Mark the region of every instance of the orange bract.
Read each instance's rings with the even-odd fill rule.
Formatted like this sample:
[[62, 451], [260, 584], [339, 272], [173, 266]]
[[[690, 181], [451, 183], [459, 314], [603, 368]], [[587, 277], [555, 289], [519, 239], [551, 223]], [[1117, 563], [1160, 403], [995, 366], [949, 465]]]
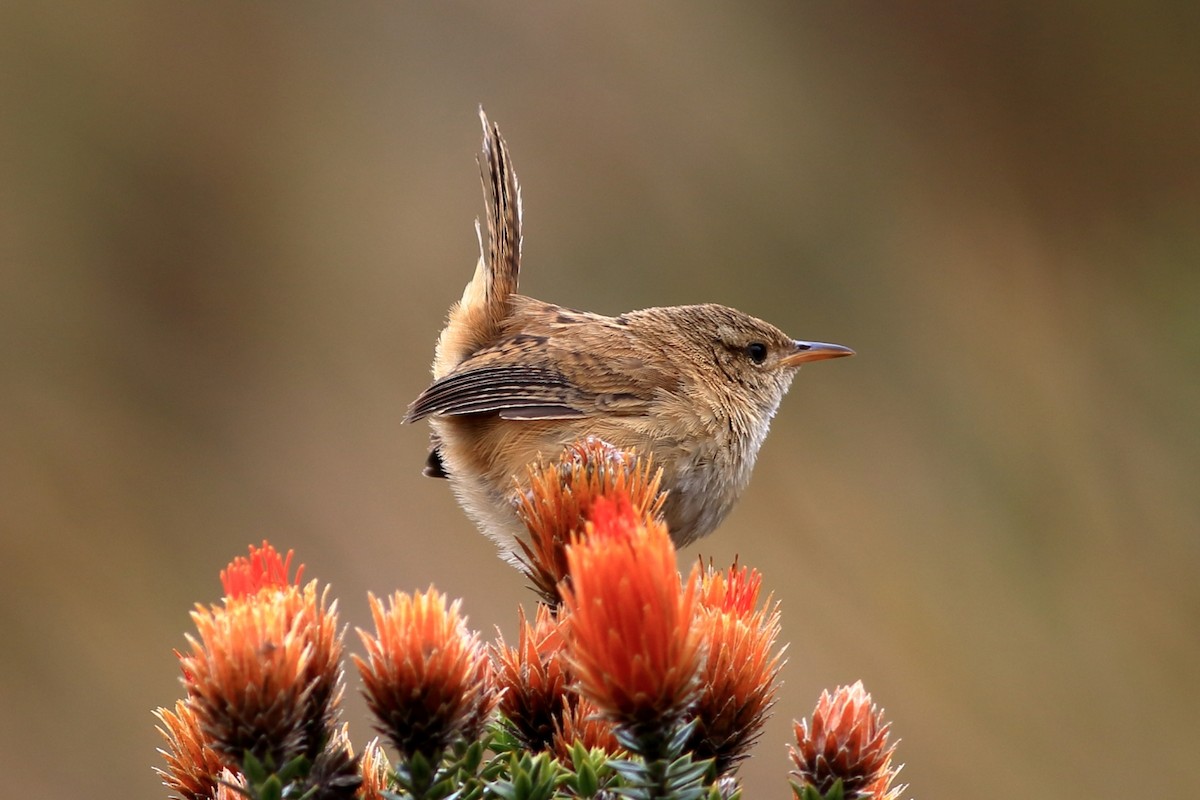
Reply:
[[823, 794], [840, 778], [843, 782], [845, 797], [851, 800], [896, 800], [905, 786], [890, 787], [901, 767], [892, 767], [892, 760], [895, 744], [888, 745], [889, 724], [884, 721], [883, 712], [874, 706], [862, 683], [858, 681], [851, 686], [838, 687], [834, 693], [823, 692], [813, 713], [811, 724], [806, 720], [795, 723], [794, 730], [797, 742], [789, 751], [797, 768], [791, 772], [796, 786], [811, 785]]
[[520, 560], [526, 573], [545, 602], [556, 606], [560, 601], [559, 584], [568, 574], [565, 549], [573, 534], [582, 531], [597, 497], [625, 496], [639, 518], [657, 518], [666, 496], [660, 491], [661, 471], [653, 468], [649, 457], [642, 458], [608, 444], [598, 438], [590, 436], [565, 448], [557, 461], [549, 463], [539, 462], [528, 467], [530, 489], [518, 495], [518, 513], [530, 533], [530, 542], [517, 541], [524, 552]]
[[698, 570], [682, 585], [676, 566], [674, 549], [665, 525], [638, 512], [622, 494], [594, 499], [584, 535], [575, 535], [566, 551], [571, 586], [563, 591], [569, 634], [569, 660], [582, 695], [596, 706], [604, 716], [636, 736], [669, 736], [670, 729], [677, 725], [696, 696], [698, 671], [701, 661], [701, 641], [694, 624]]
[[724, 774], [746, 757], [760, 734], [777, 694], [777, 676], [782, 663], [782, 652], [772, 652], [780, 629], [778, 606], [772, 607], [768, 597], [766, 608], [755, 610], [762, 577], [757, 571], [743, 567], [739, 569], [736, 563], [726, 572], [707, 569], [701, 581], [698, 623], [705, 646], [706, 655], [701, 673], [701, 692], [693, 712], [697, 723], [688, 745], [698, 758], [716, 758], [718, 773]]
[[781, 654], [771, 652], [779, 630], [778, 613], [747, 620], [727, 613], [708, 612], [701, 615], [700, 626], [707, 650], [702, 676], [700, 697], [694, 709], [697, 725], [691, 740], [693, 751], [698, 758], [716, 758], [718, 772], [724, 773], [748, 756], [750, 749], [759, 737], [775, 701], [778, 688], [777, 679], [782, 659]]
[[562, 658], [563, 640], [559, 622], [547, 606], [539, 604], [534, 623], [530, 624], [521, 609], [518, 639], [516, 646], [508, 646], [502, 638], [493, 646], [497, 686], [500, 691], [499, 710], [508, 721], [514, 734], [526, 748], [537, 752], [549, 748], [553, 740], [557, 716], [562, 713], [562, 705], [569, 681], [566, 666]]
[[224, 606], [197, 607], [192, 613], [199, 637], [187, 636], [191, 651], [179, 656], [184, 685], [203, 732], [231, 763], [239, 763], [245, 750], [278, 766], [300, 754], [314, 757], [330, 733], [341, 693], [341, 640], [337, 630], [336, 602], [326, 607], [324, 593], [318, 598], [316, 580], [306, 586], [264, 587], [253, 594], [230, 597]]
[[176, 701], [174, 712], [164, 708], [157, 709], [154, 714], [162, 723], [158, 730], [166, 741], [168, 749], [159, 751], [166, 759], [167, 769], [156, 769], [166, 787], [185, 800], [207, 800], [211, 798], [216, 786], [216, 777], [224, 769], [225, 763], [201, 730], [199, 722], [186, 701]]
[[601, 715], [597, 707], [585, 698], [572, 692], [563, 696], [561, 709], [555, 718], [552, 749], [555, 756], [564, 764], [571, 764], [571, 750], [577, 742], [587, 750], [600, 749], [612, 756], [619, 758], [623, 751], [614, 734], [613, 724]]
[[427, 592], [410, 595], [397, 592], [390, 599], [387, 607], [372, 594], [369, 599], [376, 631], [374, 636], [359, 629], [367, 657], [352, 656], [362, 678], [368, 706], [377, 719], [381, 730], [405, 756], [418, 752], [431, 757], [462, 737], [472, 741], [479, 737], [496, 701], [490, 662], [477, 635], [469, 632], [460, 613], [460, 600], [448, 605], [444, 596], [431, 587]]

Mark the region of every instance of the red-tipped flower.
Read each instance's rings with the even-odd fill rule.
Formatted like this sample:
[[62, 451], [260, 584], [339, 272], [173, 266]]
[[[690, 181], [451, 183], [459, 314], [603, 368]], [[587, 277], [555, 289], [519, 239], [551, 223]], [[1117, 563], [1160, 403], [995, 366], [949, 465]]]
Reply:
[[222, 575], [228, 592], [224, 606], [197, 606], [192, 613], [198, 636], [187, 636], [191, 651], [179, 656], [189, 703], [205, 736], [231, 767], [240, 764], [245, 751], [278, 768], [299, 754], [315, 758], [332, 732], [341, 693], [341, 638], [338, 632], [336, 602], [326, 606], [325, 591], [318, 595], [316, 580], [302, 588], [286, 581], [287, 567], [277, 570], [278, 554], [266, 544], [261, 552], [251, 547], [251, 559], [236, 559]]
[[900, 768], [891, 766], [895, 745], [887, 743], [890, 723], [885, 722], [883, 712], [874, 706], [862, 683], [858, 681], [851, 686], [838, 687], [834, 693], [823, 692], [813, 713], [811, 722], [803, 720], [795, 724], [796, 746], [789, 749], [796, 768], [791, 772], [793, 789], [797, 797], [802, 797], [805, 787], [811, 787], [824, 796], [840, 778], [846, 800], [896, 800], [905, 786], [891, 786]]
[[490, 662], [477, 634], [470, 632], [460, 612], [460, 600], [448, 605], [444, 596], [431, 587], [427, 592], [410, 595], [396, 592], [387, 605], [371, 594], [369, 600], [376, 631], [374, 635], [358, 630], [366, 651], [366, 658], [352, 657], [362, 677], [367, 704], [377, 720], [379, 728], [405, 757], [417, 752], [432, 758], [459, 739], [478, 740], [495, 703]]
[[665, 525], [640, 513], [621, 495], [594, 499], [584, 535], [574, 537], [566, 552], [572, 586], [564, 588], [564, 602], [568, 611], [569, 659], [580, 693], [629, 736], [629, 745], [648, 757], [660, 757], [658, 750], [670, 739], [696, 696], [698, 671], [701, 663], [701, 641], [693, 621], [699, 570], [694, 570], [685, 585], [681, 583], [675, 560], [675, 551]]
[[759, 572], [734, 564], [727, 573], [707, 569], [701, 583], [698, 623], [706, 648], [706, 657], [701, 673], [701, 693], [693, 711], [696, 723], [688, 747], [697, 758], [715, 758], [718, 774], [724, 774], [746, 757], [761, 733], [777, 694], [777, 679], [782, 660], [782, 651], [773, 652], [780, 628], [778, 607], [768, 597], [765, 608], [755, 610], [762, 579]]
[[661, 471], [653, 468], [649, 457], [640, 457], [590, 436], [565, 448], [557, 461], [550, 463], [535, 463], [529, 467], [530, 489], [518, 497], [518, 512], [530, 533], [530, 542], [519, 542], [523, 552], [520, 563], [544, 601], [552, 606], [560, 603], [559, 584], [568, 574], [565, 549], [573, 534], [581, 531], [590, 515], [595, 498], [624, 496], [639, 518], [651, 519], [658, 517], [666, 495], [660, 492]]

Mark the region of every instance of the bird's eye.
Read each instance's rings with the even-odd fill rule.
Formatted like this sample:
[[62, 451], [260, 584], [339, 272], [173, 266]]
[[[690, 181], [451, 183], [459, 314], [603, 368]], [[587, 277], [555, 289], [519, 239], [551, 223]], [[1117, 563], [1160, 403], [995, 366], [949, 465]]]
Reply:
[[746, 346], [746, 354], [754, 363], [759, 364], [763, 363], [766, 359], [768, 354], [768, 349], [766, 345], [760, 342], [753, 342]]

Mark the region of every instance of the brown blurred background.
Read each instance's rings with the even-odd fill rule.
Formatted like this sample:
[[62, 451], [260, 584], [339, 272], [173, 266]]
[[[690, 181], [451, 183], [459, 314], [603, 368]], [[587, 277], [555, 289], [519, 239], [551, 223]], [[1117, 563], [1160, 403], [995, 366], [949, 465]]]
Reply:
[[[0, 625], [0, 767], [7, 797], [162, 797], [152, 709], [179, 696], [175, 659], [193, 602], [218, 599], [217, 570], [262, 537], [297, 551], [311, 575], [333, 583], [346, 623], [367, 623], [365, 593], [437, 586], [462, 598], [475, 628], [514, 632], [517, 604], [533, 598], [460, 513], [445, 485], [420, 478], [427, 429], [398, 424], [405, 405], [425, 385], [435, 334], [476, 259], [478, 103], [506, 133], [525, 190], [527, 294], [601, 312], [710, 300], [732, 304], [801, 336], [851, 344], [859, 357], [804, 369], [780, 412], [747, 496], [720, 532], [682, 555], [756, 564], [782, 603], [789, 654], [781, 703], [744, 775], [749, 799], [785, 796], [790, 719], [808, 714], [820, 689], [862, 678], [893, 721], [912, 794], [921, 798], [1092, 797], [1135, 788], [1140, 797], [1197, 797], [1200, 625], [1200, 18], [1196, 4], [1012, 3], [996, 11], [949, 4], [465, 4], [6, 4], [0, 15]], [[359, 745], [370, 736], [353, 676], [347, 715]]]

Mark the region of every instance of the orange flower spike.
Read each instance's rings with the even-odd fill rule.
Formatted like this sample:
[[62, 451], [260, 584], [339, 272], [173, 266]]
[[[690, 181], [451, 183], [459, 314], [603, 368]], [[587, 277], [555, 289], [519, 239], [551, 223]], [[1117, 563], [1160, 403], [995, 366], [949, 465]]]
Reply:
[[[782, 664], [782, 651], [773, 652], [780, 629], [778, 608], [741, 614], [738, 601], [732, 604], [733, 610], [725, 611], [706, 609], [699, 614], [699, 623], [706, 646], [706, 656], [702, 673], [700, 697], [693, 711], [697, 723], [688, 747], [697, 758], [716, 758], [718, 773], [724, 774], [746, 757], [759, 736], [777, 697], [779, 671]], [[731, 592], [726, 598], [737, 596]]]
[[570, 764], [572, 747], [578, 742], [587, 750], [599, 749], [616, 758], [624, 752], [615, 736], [612, 723], [600, 715], [598, 709], [589, 701], [575, 693], [569, 693], [562, 698], [562, 705], [555, 719], [552, 750], [556, 757], [564, 764]]
[[427, 592], [410, 595], [396, 592], [386, 606], [372, 594], [369, 598], [376, 634], [358, 631], [366, 652], [366, 657], [352, 656], [361, 675], [368, 706], [377, 719], [379, 728], [406, 757], [418, 751], [431, 758], [460, 738], [478, 740], [497, 699], [493, 688], [491, 664], [477, 634], [470, 632], [460, 612], [461, 600], [448, 605], [444, 596], [431, 587]]
[[197, 607], [192, 613], [199, 637], [186, 636], [192, 650], [179, 658], [190, 703], [205, 735], [230, 766], [240, 764], [244, 751], [250, 751], [261, 760], [279, 766], [306, 751], [314, 681], [309, 676], [314, 648], [298, 615], [288, 606], [286, 593], [224, 607]]
[[569, 658], [581, 694], [597, 706], [601, 713], [644, 743], [668, 739], [695, 698], [702, 643], [693, 622], [699, 571], [694, 569], [687, 583], [681, 585], [675, 561], [675, 551], [664, 524], [640, 516], [626, 499], [617, 494], [616, 499], [596, 498], [584, 536], [575, 536], [566, 552], [572, 586], [564, 589], [564, 602], [569, 612]]
[[336, 601], [327, 604], [328, 586], [318, 594], [317, 580], [301, 588], [298, 584], [304, 566], [290, 579], [292, 551], [284, 558], [265, 540], [261, 548], [250, 546], [248, 557], [236, 557], [220, 575], [226, 593], [224, 605], [198, 606], [192, 613], [199, 637], [187, 636], [192, 651], [178, 656], [192, 706], [215, 746], [233, 765], [239, 764], [244, 750], [275, 759], [275, 764], [300, 754], [315, 758], [333, 731], [342, 692], [342, 639], [338, 624]]
[[745, 758], [760, 734], [777, 694], [777, 679], [783, 652], [771, 653], [780, 630], [778, 608], [755, 610], [763, 578], [756, 570], [740, 566], [735, 562], [726, 572], [706, 568], [701, 580], [699, 625], [706, 645], [706, 653], [701, 682], [701, 695], [694, 709], [696, 724], [688, 747], [697, 758], [716, 758], [718, 772], [724, 774]]
[[803, 786], [811, 786], [824, 795], [840, 777], [846, 797], [853, 800], [895, 800], [906, 787], [891, 785], [901, 768], [891, 766], [896, 743], [888, 744], [890, 723], [885, 722], [883, 714], [872, 702], [862, 683], [858, 681], [850, 687], [838, 687], [834, 693], [823, 692], [813, 713], [811, 724], [806, 719], [794, 724], [796, 746], [788, 749], [797, 768], [791, 772], [794, 792], [798, 798]]
[[496, 681], [500, 691], [499, 710], [512, 726], [512, 731], [527, 749], [539, 751], [549, 748], [553, 740], [557, 716], [561, 714], [563, 701], [569, 680], [561, 654], [564, 644], [559, 622], [548, 606], [539, 603], [534, 623], [530, 625], [521, 609], [520, 627], [517, 645], [511, 648], [501, 638], [493, 647]]
[[529, 490], [516, 495], [517, 511], [530, 533], [530, 542], [517, 541], [523, 552], [517, 556], [522, 569], [530, 578], [544, 602], [554, 606], [561, 602], [558, 585], [568, 574], [565, 549], [572, 535], [581, 531], [590, 515], [593, 502], [598, 497], [626, 496], [639, 517], [654, 518], [659, 515], [666, 495], [660, 491], [661, 471], [653, 468], [651, 460], [612, 446], [598, 438], [590, 436], [565, 448], [556, 462], [534, 464], [529, 467]]
[[524, 519], [553, 524], [564, 538], [579, 530], [590, 516], [591, 503], [598, 497], [626, 496], [638, 516], [642, 518], [653, 518], [658, 516], [666, 496], [661, 491], [661, 470], [654, 469], [649, 456], [642, 456], [613, 446], [594, 436], [589, 436], [566, 447], [557, 461], [549, 465], [534, 465], [530, 475], [541, 478], [540, 493], [535, 491], [523, 499], [523, 510], [528, 512]]
[[286, 594], [300, 629], [312, 648], [310, 663], [304, 678], [314, 686], [309, 699], [309, 711], [307, 753], [311, 756], [332, 732], [338, 716], [341, 700], [345, 689], [342, 658], [344, 649], [343, 632], [339, 625], [336, 599], [327, 604], [328, 585], [318, 594], [315, 579], [301, 589], [293, 588]]
[[216, 787], [216, 777], [225, 768], [225, 763], [201, 731], [199, 722], [187, 702], [181, 700], [176, 702], [174, 712], [164, 708], [157, 709], [154, 713], [161, 723], [157, 729], [166, 742], [168, 748], [159, 750], [167, 762], [167, 769], [156, 769], [166, 787], [184, 800], [210, 800]]
[[255, 595], [264, 588], [284, 589], [291, 585], [299, 586], [305, 565], [299, 565], [294, 579], [289, 579], [294, 552], [289, 550], [285, 558], [281, 557], [277, 550], [264, 539], [261, 549], [251, 545], [249, 549], [249, 557], [237, 557], [219, 574], [227, 600], [236, 600]]

